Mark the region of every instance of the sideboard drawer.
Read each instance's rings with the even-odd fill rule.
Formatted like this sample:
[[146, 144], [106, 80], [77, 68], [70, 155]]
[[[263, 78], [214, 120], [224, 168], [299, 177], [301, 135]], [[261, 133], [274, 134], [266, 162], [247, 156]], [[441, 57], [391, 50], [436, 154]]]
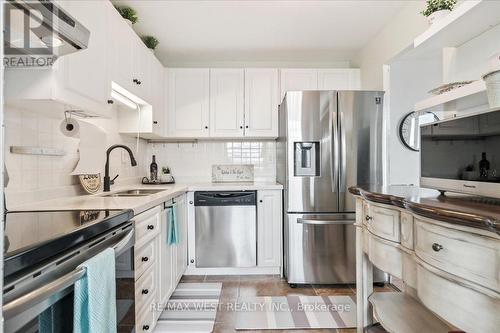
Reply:
[[391, 209], [385, 208], [370, 204], [368, 210], [368, 215], [364, 218], [367, 222], [367, 226], [368, 230], [374, 234], [384, 239], [395, 242], [400, 243], [400, 214], [399, 210], [395, 209]]
[[462, 330], [471, 333], [497, 332], [500, 325], [500, 300], [498, 296], [490, 295], [486, 295], [476, 291], [452, 280], [438, 275], [425, 268], [421, 265], [417, 263], [417, 289], [418, 297], [425, 306], [442, 318]]
[[429, 264], [442, 270], [497, 291], [500, 289], [500, 242], [485, 236], [474, 235], [472, 234], [439, 226], [415, 219], [415, 251], [417, 256]]

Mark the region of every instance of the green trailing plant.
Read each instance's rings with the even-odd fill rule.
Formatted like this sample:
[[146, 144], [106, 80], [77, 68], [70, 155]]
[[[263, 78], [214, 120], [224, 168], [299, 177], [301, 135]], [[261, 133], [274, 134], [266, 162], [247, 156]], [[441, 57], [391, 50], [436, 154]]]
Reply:
[[133, 8], [126, 6], [114, 6], [123, 18], [128, 20], [132, 22], [132, 24], [134, 24], [138, 22], [138, 18], [137, 13]]
[[427, 0], [427, 5], [426, 9], [422, 12], [423, 15], [427, 17], [434, 13], [434, 12], [442, 10], [453, 10], [453, 9], [456, 4], [457, 0]]
[[142, 39], [144, 43], [149, 49], [153, 49], [153, 50], [158, 46], [159, 42], [155, 37], [151, 36], [143, 36]]

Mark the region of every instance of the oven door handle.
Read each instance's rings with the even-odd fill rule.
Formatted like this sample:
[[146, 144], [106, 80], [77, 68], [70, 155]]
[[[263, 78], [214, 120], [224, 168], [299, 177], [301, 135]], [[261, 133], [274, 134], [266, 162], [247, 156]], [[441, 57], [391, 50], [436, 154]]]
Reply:
[[[43, 301], [53, 295], [69, 287], [86, 275], [86, 267], [79, 267], [73, 271], [60, 277], [44, 286], [38, 289], [32, 291], [8, 303], [3, 306], [3, 314], [4, 318], [8, 319], [20, 314], [35, 305]], [[126, 236], [121, 239], [113, 248], [117, 256], [124, 250], [126, 246], [134, 238], [134, 229], [131, 229]]]

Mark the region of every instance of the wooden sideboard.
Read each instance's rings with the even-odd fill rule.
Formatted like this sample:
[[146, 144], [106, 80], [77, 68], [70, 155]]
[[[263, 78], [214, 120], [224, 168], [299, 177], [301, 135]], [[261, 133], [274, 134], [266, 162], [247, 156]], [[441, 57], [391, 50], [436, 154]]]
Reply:
[[[356, 237], [358, 324], [358, 332], [362, 332], [374, 322], [373, 315], [388, 332], [447, 332], [453, 330], [462, 330], [468, 332], [500, 332], [500, 238], [497, 219], [500, 215], [500, 207], [464, 197], [440, 197], [437, 191], [408, 188], [406, 195], [403, 188], [387, 188], [365, 189], [359, 187], [349, 189], [356, 197]], [[402, 292], [386, 293], [373, 292], [372, 281], [373, 265], [404, 282]]]

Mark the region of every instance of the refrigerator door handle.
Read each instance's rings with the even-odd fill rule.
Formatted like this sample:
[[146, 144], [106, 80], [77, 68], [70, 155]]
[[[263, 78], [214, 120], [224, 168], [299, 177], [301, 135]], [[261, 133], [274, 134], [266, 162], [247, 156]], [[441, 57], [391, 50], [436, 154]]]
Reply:
[[[344, 115], [341, 109], [340, 97], [337, 104], [338, 112], [338, 128], [339, 136], [338, 134], [339, 142], [339, 163], [340, 167], [339, 174], [339, 192], [344, 192], [346, 185], [346, 134], [344, 128]], [[344, 207], [338, 207], [342, 209]]]
[[338, 131], [338, 124], [337, 115], [338, 111], [337, 102], [337, 97], [336, 92], [330, 104], [331, 108], [330, 109], [330, 137], [331, 145], [330, 162], [331, 182], [332, 192], [338, 192], [339, 174], [339, 155], [338, 140], [339, 136]]
[[299, 218], [298, 217], [297, 222], [301, 224], [312, 225], [335, 225], [348, 224], [352, 224], [356, 221], [350, 220], [335, 220], [315, 219], [307, 219]]

